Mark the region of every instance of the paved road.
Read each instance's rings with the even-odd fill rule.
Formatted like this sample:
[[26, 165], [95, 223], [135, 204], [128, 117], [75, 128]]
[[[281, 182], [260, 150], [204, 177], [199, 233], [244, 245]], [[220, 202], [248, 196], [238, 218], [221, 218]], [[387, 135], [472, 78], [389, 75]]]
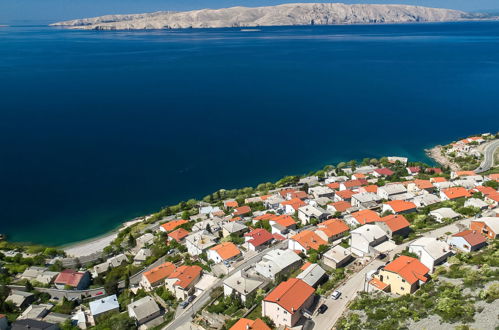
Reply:
[[[323, 297], [317, 306], [319, 306], [323, 303], [329, 307], [324, 314], [317, 314], [312, 318], [315, 322], [315, 329], [320, 330], [324, 330], [331, 329], [343, 313], [348, 305], [360, 291], [364, 291], [366, 284], [366, 275], [368, 272], [376, 270], [378, 267], [383, 266], [386, 262], [376, 259], [367, 264], [364, 268], [354, 275], [338, 288], [342, 295], [337, 301], [329, 298], [325, 299]], [[426, 237], [433, 237], [437, 238], [445, 235], [446, 232], [457, 233], [462, 229], [457, 225], [469, 226], [471, 219], [464, 219], [423, 234]], [[387, 255], [390, 256], [385, 260], [392, 260], [394, 255], [403, 251], [412, 241], [410, 241], [403, 244], [399, 245]]]
[[178, 328], [182, 325], [190, 321], [193, 315], [205, 305], [211, 299], [210, 294], [215, 288], [223, 285], [223, 280], [228, 277], [237, 272], [261, 260], [264, 254], [270, 251], [275, 249], [287, 247], [288, 242], [289, 241], [285, 240], [269, 248], [262, 251], [246, 260], [241, 264], [234, 269], [230, 271], [228, 275], [214, 283], [210, 288], [206, 290], [198, 297], [184, 310], [180, 313], [175, 316], [175, 320], [163, 328], [163, 330], [173, 330]]
[[485, 148], [484, 152], [484, 159], [480, 165], [475, 171], [477, 173], [481, 173], [487, 171], [494, 166], [494, 154], [496, 150], [499, 146], [499, 140], [496, 140], [492, 142]]

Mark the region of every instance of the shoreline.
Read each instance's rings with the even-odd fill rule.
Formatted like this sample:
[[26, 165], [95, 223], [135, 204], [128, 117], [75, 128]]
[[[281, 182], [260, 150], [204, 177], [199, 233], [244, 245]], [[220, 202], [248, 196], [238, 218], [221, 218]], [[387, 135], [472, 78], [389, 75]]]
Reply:
[[437, 145], [432, 148], [424, 150], [427, 156], [433, 160], [437, 163], [442, 166], [446, 166], [450, 167], [452, 171], [458, 171], [459, 169], [460, 168], [456, 164], [452, 162], [446, 157], [441, 154], [442, 147], [441, 145]]

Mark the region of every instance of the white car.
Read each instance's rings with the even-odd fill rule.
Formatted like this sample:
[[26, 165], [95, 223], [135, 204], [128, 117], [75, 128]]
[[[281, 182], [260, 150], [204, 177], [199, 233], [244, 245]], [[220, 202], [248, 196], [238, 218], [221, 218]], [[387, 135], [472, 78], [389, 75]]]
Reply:
[[340, 297], [342, 293], [340, 291], [336, 290], [331, 294], [330, 298], [336, 300]]

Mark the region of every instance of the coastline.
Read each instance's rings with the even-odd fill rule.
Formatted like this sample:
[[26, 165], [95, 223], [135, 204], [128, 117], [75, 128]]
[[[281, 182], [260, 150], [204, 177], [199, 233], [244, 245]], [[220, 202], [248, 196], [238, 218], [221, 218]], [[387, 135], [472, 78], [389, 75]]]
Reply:
[[123, 223], [113, 230], [107, 233], [91, 238], [85, 240], [67, 244], [60, 247], [61, 249], [65, 251], [68, 257], [78, 258], [87, 256], [96, 253], [100, 252], [114, 240], [117, 236], [120, 231], [137, 223], [142, 221], [145, 217], [141, 217], [130, 220]]
[[451, 170], [455, 171], [459, 170], [459, 167], [454, 163], [441, 154], [442, 149], [442, 145], [437, 145], [430, 149], [425, 149], [425, 153], [426, 153], [428, 157], [432, 159], [442, 166], [448, 166], [452, 169]]

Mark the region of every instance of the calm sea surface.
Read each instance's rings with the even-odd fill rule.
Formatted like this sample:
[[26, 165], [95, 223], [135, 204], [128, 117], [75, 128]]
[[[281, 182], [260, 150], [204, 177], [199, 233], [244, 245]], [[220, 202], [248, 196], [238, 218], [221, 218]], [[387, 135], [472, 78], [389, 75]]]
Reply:
[[124, 221], [186, 198], [203, 196], [216, 189], [249, 186], [290, 174], [301, 174], [328, 164], [355, 158], [401, 155], [414, 160], [426, 160], [423, 148], [472, 133], [499, 130], [499, 22], [441, 24], [262, 28], [260, 32], [242, 32], [236, 29], [120, 32], [72, 31], [38, 26], [0, 28], [0, 231], [14, 240], [58, 245], [85, 239], [105, 233]]

